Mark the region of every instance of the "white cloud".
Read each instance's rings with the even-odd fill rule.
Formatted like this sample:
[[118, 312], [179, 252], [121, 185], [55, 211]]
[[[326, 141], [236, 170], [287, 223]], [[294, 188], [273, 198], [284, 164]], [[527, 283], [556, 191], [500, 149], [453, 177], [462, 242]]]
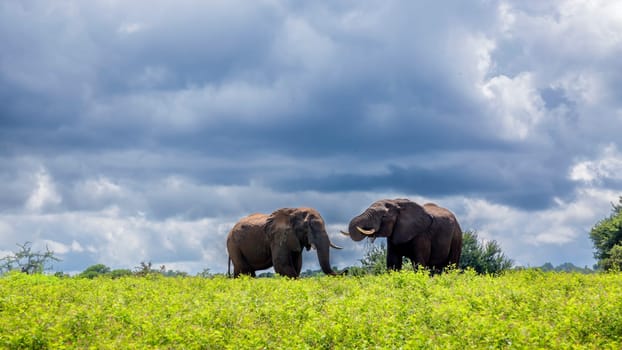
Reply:
[[496, 76], [485, 82], [481, 88], [483, 94], [488, 100], [491, 110], [491, 122], [498, 125], [502, 135], [511, 140], [514, 139], [523, 140], [530, 136], [531, 132], [538, 124], [543, 117], [544, 104], [534, 85], [533, 76], [529, 73], [522, 73], [513, 78], [504, 75]]
[[62, 197], [57, 193], [55, 184], [49, 173], [42, 167], [34, 176], [35, 183], [26, 204], [26, 208], [31, 211], [38, 211], [62, 203]]
[[133, 23], [125, 23], [119, 26], [117, 30], [118, 34], [128, 35], [144, 30], [144, 24], [135, 22]]
[[540, 49], [545, 52], [528, 52], [538, 57], [544, 54], [552, 54], [556, 57], [581, 57], [588, 60], [610, 54], [611, 50], [616, 50], [622, 40], [622, 7], [619, 2], [604, 0], [587, 1], [577, 0], [564, 0], [555, 2], [516, 2], [511, 4], [507, 2], [500, 6], [503, 33], [510, 37], [527, 39], [531, 41], [525, 48], [530, 50]]
[[588, 183], [598, 183], [605, 179], [622, 180], [622, 153], [619, 152], [615, 144], [608, 144], [602, 151], [597, 159], [578, 162], [571, 168], [569, 176], [572, 181], [580, 181]]
[[[505, 254], [513, 259], [519, 264], [537, 266], [549, 261], [557, 264], [568, 261], [591, 266], [592, 247], [588, 239], [589, 231], [593, 225], [610, 213], [611, 203], [615, 201], [620, 194], [612, 190], [587, 187], [578, 189], [572, 199], [568, 201], [557, 199], [555, 205], [540, 211], [528, 211], [494, 203], [481, 199], [462, 199], [464, 212], [458, 212], [458, 218], [464, 230], [474, 229], [483, 240], [497, 240]], [[457, 202], [451, 206], [460, 210], [461, 206]], [[577, 241], [586, 242], [583, 246], [576, 247]]]
[[101, 175], [98, 179], [90, 179], [84, 182], [80, 187], [80, 192], [94, 199], [104, 197], [115, 196], [120, 196], [123, 192], [122, 188], [118, 185], [114, 183], [109, 179]]
[[[152, 221], [141, 215], [129, 216], [120, 216], [116, 210], [98, 211], [54, 214], [2, 215], [0, 219], [5, 226], [0, 236], [3, 240], [8, 240], [12, 237], [33, 242], [33, 247], [37, 250], [43, 250], [47, 247], [63, 260], [54, 266], [74, 271], [80, 271], [95, 263], [103, 263], [114, 268], [133, 268], [143, 261], [152, 261], [155, 265], [176, 260], [182, 256], [202, 266], [222, 270], [226, 266], [225, 237], [233, 223], [216, 219], [204, 219], [194, 220], [172, 219], [161, 221]], [[21, 229], [25, 231], [21, 235], [17, 235]]]
[[53, 252], [55, 256], [64, 255], [70, 252], [83, 252], [84, 248], [75, 240], [68, 244], [66, 244], [49, 239], [42, 240], [46, 248]]
[[606, 53], [620, 45], [622, 42], [622, 4], [616, 1], [600, 0], [592, 1], [568, 0], [561, 3], [559, 10], [559, 18], [557, 22], [560, 30], [567, 38], [568, 42], [575, 42], [574, 50], [586, 50], [592, 54]]
[[335, 44], [326, 34], [317, 30], [304, 18], [291, 16], [285, 20], [278, 36], [275, 40], [272, 48], [274, 59], [287, 67], [295, 67], [298, 71], [301, 69], [316, 73], [319, 68], [324, 68], [328, 65], [332, 65], [336, 62], [335, 57], [336, 49]]
[[[604, 77], [599, 72], [587, 71], [573, 71], [566, 73], [557, 80], [552, 82], [551, 86], [563, 89], [565, 96], [570, 100], [582, 106], [592, 106], [604, 103], [605, 97], [608, 96], [607, 88], [604, 81]], [[593, 116], [588, 117], [592, 120]]]

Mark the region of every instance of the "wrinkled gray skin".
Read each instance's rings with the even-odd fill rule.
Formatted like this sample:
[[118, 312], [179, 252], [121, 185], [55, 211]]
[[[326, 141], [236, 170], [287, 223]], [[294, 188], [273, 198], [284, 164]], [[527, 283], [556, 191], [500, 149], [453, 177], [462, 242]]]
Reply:
[[318, 260], [323, 272], [329, 275], [337, 275], [331, 268], [329, 260], [329, 247], [341, 249], [331, 243], [327, 234], [324, 221], [318, 212], [311, 208], [282, 208], [269, 215], [265, 214], [253, 214], [241, 219], [233, 228], [227, 236], [227, 248], [230, 259], [234, 266], [234, 278], [244, 273], [255, 277], [255, 271], [274, 267], [275, 272], [281, 275], [294, 278], [300, 275], [302, 264], [302, 256], [303, 248], [310, 249], [314, 247], [317, 251]]
[[462, 248], [462, 231], [458, 222], [453, 213], [446, 209], [431, 203], [422, 206], [407, 199], [383, 199], [375, 202], [361, 214], [350, 221], [348, 232], [342, 232], [350, 237], [355, 241], [359, 241], [365, 238], [387, 237], [387, 269], [400, 270], [402, 266], [402, 257], [407, 257], [412, 261], [413, 267], [422, 266], [437, 272], [452, 264], [458, 265]]

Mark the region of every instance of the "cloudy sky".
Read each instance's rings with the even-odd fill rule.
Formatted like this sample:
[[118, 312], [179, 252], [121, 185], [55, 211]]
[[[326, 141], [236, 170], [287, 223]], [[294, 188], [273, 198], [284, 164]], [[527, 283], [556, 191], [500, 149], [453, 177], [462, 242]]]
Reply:
[[[407, 197], [421, 203], [433, 201], [454, 211], [464, 230], [476, 230], [481, 239], [496, 240], [517, 265], [561, 264], [594, 265], [593, 250], [588, 234], [591, 227], [610, 213], [622, 190], [622, 4], [614, 1], [387, 1], [115, 1], [70, 1], [24, 0], [0, 2], [0, 257], [18, 249], [16, 244], [31, 241], [38, 250], [47, 246], [63, 259], [54, 269], [74, 273], [99, 262], [114, 268], [133, 268], [143, 260], [194, 274], [208, 268], [214, 272], [226, 271], [225, 235], [239, 218], [254, 212], [269, 212], [282, 207], [314, 206], [322, 213], [332, 240], [345, 248], [330, 255], [332, 263], [340, 268], [359, 263], [366, 245], [338, 235], [352, 218], [377, 199]], [[319, 267], [315, 255], [306, 254], [303, 269]]]

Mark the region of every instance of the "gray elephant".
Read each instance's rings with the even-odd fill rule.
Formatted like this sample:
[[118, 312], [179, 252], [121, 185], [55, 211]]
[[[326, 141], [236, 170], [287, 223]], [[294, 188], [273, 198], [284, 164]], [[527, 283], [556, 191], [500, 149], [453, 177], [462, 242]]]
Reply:
[[330, 266], [329, 257], [329, 248], [342, 249], [330, 241], [325, 228], [324, 220], [316, 210], [311, 208], [283, 208], [275, 211], [271, 214], [253, 214], [243, 218], [232, 228], [227, 237], [227, 248], [229, 256], [229, 263], [233, 262], [234, 268], [234, 278], [244, 273], [255, 277], [255, 271], [274, 267], [275, 272], [281, 275], [295, 278], [300, 275], [302, 264], [302, 256], [303, 248], [310, 249], [315, 247], [322, 272], [331, 275], [337, 275]]
[[351, 237], [355, 241], [359, 241], [367, 237], [387, 237], [387, 269], [400, 270], [402, 266], [402, 258], [407, 257], [412, 261], [413, 267], [422, 266], [437, 272], [452, 264], [458, 265], [462, 248], [462, 231], [456, 218], [452, 212], [435, 204], [429, 203], [422, 206], [407, 199], [385, 199], [374, 202], [361, 214], [350, 221], [348, 232], [341, 232]]

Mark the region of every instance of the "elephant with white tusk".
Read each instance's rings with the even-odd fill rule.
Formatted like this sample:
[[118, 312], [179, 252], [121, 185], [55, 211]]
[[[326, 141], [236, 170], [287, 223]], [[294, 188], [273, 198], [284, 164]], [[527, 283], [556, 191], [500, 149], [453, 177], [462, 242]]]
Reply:
[[331, 242], [326, 231], [324, 220], [316, 210], [311, 208], [282, 208], [269, 215], [265, 214], [253, 214], [241, 219], [233, 228], [227, 236], [227, 248], [230, 260], [234, 266], [234, 278], [244, 273], [255, 277], [255, 271], [269, 268], [274, 266], [275, 272], [281, 275], [295, 278], [300, 275], [302, 264], [302, 252], [304, 247], [308, 250], [312, 248], [316, 249], [318, 258], [322, 271], [329, 275], [336, 275], [329, 264], [329, 248], [342, 249]]
[[374, 202], [361, 214], [357, 216], [350, 221], [348, 232], [341, 232], [356, 241], [368, 238], [387, 237], [387, 269], [399, 270], [402, 268], [402, 257], [408, 257], [412, 262], [414, 267], [421, 266], [437, 271], [453, 264], [457, 266], [459, 262], [462, 248], [462, 231], [458, 222], [453, 213], [446, 209], [431, 203], [422, 206], [407, 199], [385, 199]]

